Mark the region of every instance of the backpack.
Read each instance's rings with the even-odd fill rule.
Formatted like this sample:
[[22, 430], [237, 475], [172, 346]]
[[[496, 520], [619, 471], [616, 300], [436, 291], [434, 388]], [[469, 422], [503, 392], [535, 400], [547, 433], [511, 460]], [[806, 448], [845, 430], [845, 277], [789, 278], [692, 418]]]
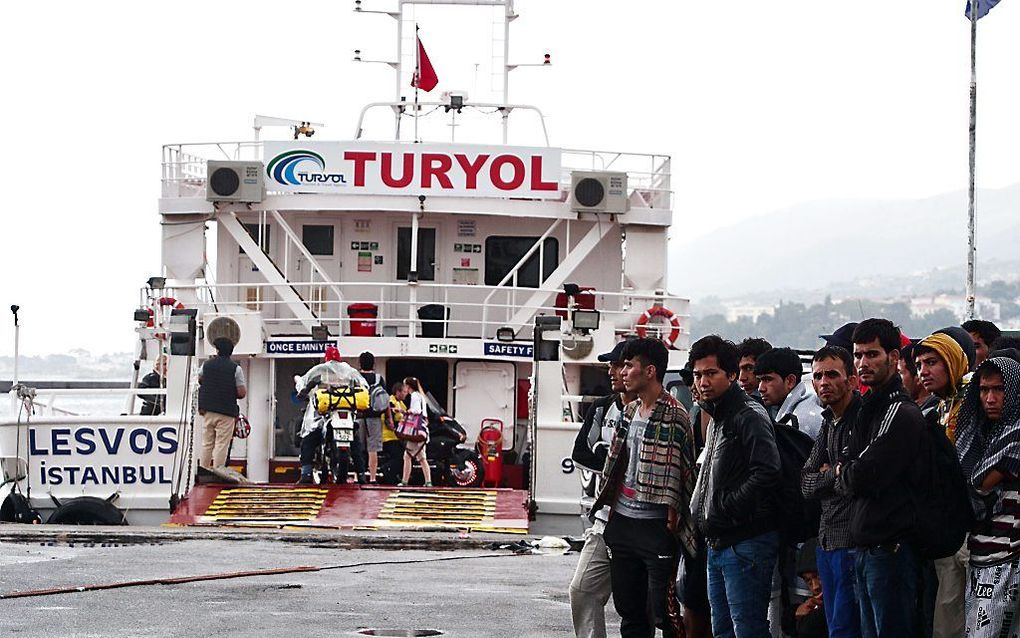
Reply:
[[390, 396], [377, 376], [377, 382], [370, 388], [370, 409], [374, 416], [380, 415], [386, 412], [390, 407]]
[[810, 538], [817, 536], [820, 524], [821, 508], [820, 501], [804, 499], [801, 490], [801, 472], [811, 452], [814, 442], [810, 436], [785, 422], [773, 423], [777, 447], [781, 461], [781, 476], [779, 489], [777, 493], [782, 520], [780, 532], [782, 545], [792, 546], [803, 542]]
[[924, 559], [938, 559], [952, 556], [960, 549], [973, 523], [973, 512], [968, 493], [968, 489], [955, 446], [948, 438], [942, 426], [929, 417], [925, 419], [929, 444], [924, 474], [924, 483], [916, 497], [916, 519], [912, 545]]
[[4, 500], [0, 508], [0, 520], [10, 522], [28, 524], [36, 524], [41, 523], [41, 517], [37, 510], [32, 508], [28, 499], [21, 493], [12, 491]]

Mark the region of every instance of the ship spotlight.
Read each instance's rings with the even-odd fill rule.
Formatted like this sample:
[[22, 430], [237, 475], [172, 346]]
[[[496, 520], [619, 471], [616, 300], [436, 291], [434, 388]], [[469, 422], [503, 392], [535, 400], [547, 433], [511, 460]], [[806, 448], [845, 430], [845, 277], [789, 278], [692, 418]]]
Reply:
[[596, 310], [587, 310], [575, 309], [572, 314], [572, 324], [573, 328], [584, 333], [594, 330], [597, 330], [600, 324], [600, 312]]
[[147, 284], [150, 289], [161, 289], [165, 287], [166, 281], [166, 277], [155, 276], [151, 277], [147, 280]]
[[498, 341], [503, 342], [510, 342], [514, 341], [515, 337], [515, 330], [511, 327], [506, 326], [496, 329], [496, 337]]

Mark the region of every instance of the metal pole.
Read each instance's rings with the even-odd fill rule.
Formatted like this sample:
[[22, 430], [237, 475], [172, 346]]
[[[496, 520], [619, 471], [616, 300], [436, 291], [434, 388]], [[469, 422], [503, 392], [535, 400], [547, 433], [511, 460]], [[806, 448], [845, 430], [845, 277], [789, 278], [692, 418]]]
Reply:
[[420, 53], [421, 47], [418, 32], [419, 28], [417, 24], [415, 26], [415, 35], [416, 39], [415, 46], [415, 60], [414, 83], [414, 136], [413, 143], [418, 143], [418, 126], [419, 104], [420, 67]]
[[[402, 61], [403, 49], [402, 43], [403, 33], [403, 2], [398, 2], [398, 10], [396, 18], [398, 22], [397, 29], [397, 58], [396, 78], [395, 95], [394, 100], [398, 102], [401, 100], [403, 59]], [[402, 114], [401, 110], [397, 110], [395, 116], [395, 128], [396, 130], [395, 141], [400, 142], [400, 127]]]
[[968, 226], [968, 245], [966, 295], [966, 311], [967, 319], [975, 318], [976, 293], [975, 270], [976, 253], [975, 236], [975, 191], [976, 169], [976, 124], [977, 102], [976, 50], [977, 28], [977, 0], [971, 0], [970, 18], [971, 22], [971, 70], [970, 93], [969, 148]]
[[14, 318], [14, 358], [13, 381], [13, 385], [16, 386], [19, 382], [19, 352], [20, 330], [18, 312], [21, 308], [17, 305], [12, 305], [11, 308]]
[[511, 1], [505, 6], [504, 15], [504, 32], [503, 63], [502, 67], [503, 79], [503, 89], [502, 102], [503, 106], [502, 121], [502, 132], [503, 144], [508, 144], [508, 113], [506, 106], [508, 103], [508, 83], [510, 70], [508, 64], [510, 28], [511, 17], [513, 10]]

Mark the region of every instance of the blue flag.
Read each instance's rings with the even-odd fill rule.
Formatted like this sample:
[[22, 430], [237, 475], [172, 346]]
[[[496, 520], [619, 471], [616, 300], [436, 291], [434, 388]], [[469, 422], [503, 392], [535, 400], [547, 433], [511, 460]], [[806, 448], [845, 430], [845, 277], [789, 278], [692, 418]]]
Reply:
[[[998, 4], [1001, 0], [977, 0], [976, 11], [976, 18], [979, 19], [987, 15], [990, 10]], [[969, 19], [971, 15], [971, 5], [968, 1], [966, 8], [965, 16]]]

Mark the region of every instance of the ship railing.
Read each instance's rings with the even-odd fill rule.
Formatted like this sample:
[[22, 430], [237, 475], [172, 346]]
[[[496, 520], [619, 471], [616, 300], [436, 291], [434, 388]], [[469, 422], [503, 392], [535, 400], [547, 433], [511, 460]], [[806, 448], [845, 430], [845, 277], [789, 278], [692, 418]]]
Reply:
[[[140, 395], [151, 396], [166, 396], [168, 391], [164, 388], [119, 388], [99, 387], [94, 388], [78, 387], [74, 388], [35, 388], [31, 402], [36, 416], [49, 417], [82, 417], [88, 415], [61, 407], [56, 406], [58, 398], [77, 400], [80, 404], [83, 399], [102, 399], [105, 405], [110, 398], [117, 397], [132, 397]], [[12, 399], [16, 404], [18, 400], [12, 394]]]
[[[443, 335], [450, 338], [494, 338], [497, 328], [511, 327], [519, 339], [530, 339], [535, 316], [568, 313], [565, 304], [555, 302], [560, 291], [529, 287], [418, 283], [412, 286], [404, 282], [338, 282], [307, 281], [287, 283], [294, 289], [312, 291], [302, 307], [295, 308], [293, 303], [280, 299], [275, 292], [276, 283], [218, 283], [167, 287], [158, 294], [179, 299], [197, 299], [200, 312], [230, 313], [232, 308], [260, 312], [269, 335], [294, 335], [310, 312], [315, 323], [327, 326], [333, 335], [359, 334], [353, 327], [371, 321], [378, 336], [418, 338], [441, 326]], [[659, 291], [590, 291], [603, 322], [610, 322], [618, 334], [635, 333], [642, 313], [654, 305], [663, 305], [673, 312], [683, 339], [687, 338], [689, 300]], [[349, 317], [350, 306], [367, 303], [375, 307], [376, 317]], [[538, 291], [555, 300], [538, 304], [515, 302], [518, 297], [530, 298]], [[140, 292], [142, 306], [153, 304], [153, 291], [146, 288]], [[439, 316], [418, 316], [424, 306], [439, 306]], [[670, 333], [671, 326], [652, 326], [651, 331]]]
[[[573, 171], [618, 171], [627, 173], [631, 208], [643, 209], [672, 209], [672, 201], [670, 156], [664, 154], [576, 149], [562, 149], [561, 171], [559, 179], [562, 192], [570, 192]], [[205, 196], [206, 165], [209, 160], [263, 160], [263, 146], [261, 142], [250, 141], [233, 142], [171, 144], [163, 146], [162, 181], [164, 198]], [[268, 195], [287, 194], [269, 189]]]

